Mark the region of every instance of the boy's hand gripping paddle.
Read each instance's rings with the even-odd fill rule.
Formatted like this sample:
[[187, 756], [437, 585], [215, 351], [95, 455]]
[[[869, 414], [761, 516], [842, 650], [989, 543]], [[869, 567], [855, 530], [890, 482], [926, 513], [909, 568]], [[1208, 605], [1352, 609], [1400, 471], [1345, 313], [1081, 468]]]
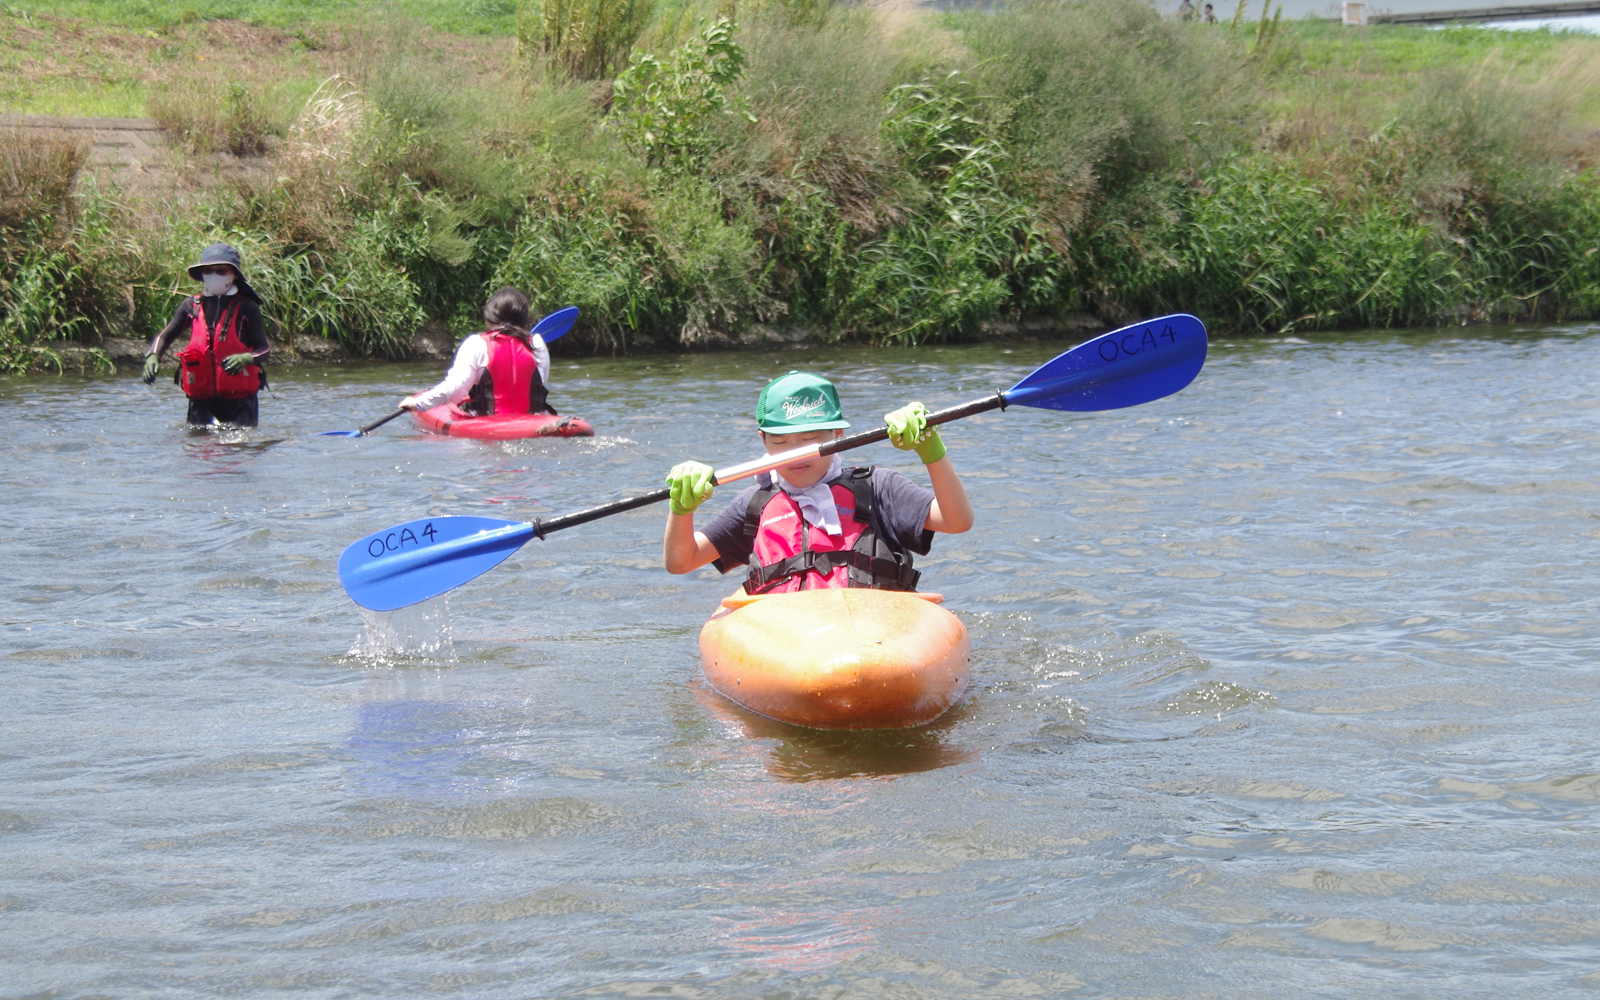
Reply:
[[[669, 499], [665, 489], [551, 519], [517, 522], [470, 516], [449, 516], [416, 520], [370, 535], [348, 546], [338, 562], [341, 582], [355, 603], [375, 611], [391, 611], [438, 596], [490, 570], [532, 538]], [[1104, 334], [1059, 355], [1002, 393], [928, 414], [929, 426], [1012, 405], [1067, 411], [1100, 411], [1134, 406], [1170, 395], [1187, 386], [1202, 369], [1208, 348], [1204, 324], [1189, 314], [1175, 314]], [[887, 439], [887, 428], [879, 427], [854, 435], [761, 458], [717, 471], [712, 482], [721, 485], [810, 458], [830, 455]]]
[[[530, 332], [541, 336], [546, 344], [558, 339], [570, 330], [579, 314], [579, 310], [575, 305], [560, 310], [543, 318]], [[357, 430], [341, 430], [322, 432], [314, 436], [337, 436], [349, 438], [364, 436], [386, 423], [409, 411], [401, 408], [372, 423]]]

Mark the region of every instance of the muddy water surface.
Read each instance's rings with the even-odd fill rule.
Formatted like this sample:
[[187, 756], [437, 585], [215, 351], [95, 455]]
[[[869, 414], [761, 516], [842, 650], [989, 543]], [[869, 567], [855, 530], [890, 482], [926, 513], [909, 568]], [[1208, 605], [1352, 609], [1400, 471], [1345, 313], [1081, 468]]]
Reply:
[[[685, 457], [723, 464], [754, 456], [752, 399], [765, 378], [802, 364], [837, 377], [850, 415], [864, 422], [912, 397], [942, 406], [1004, 387], [1068, 344], [558, 360], [552, 400], [600, 429], [595, 440], [486, 444], [422, 437], [398, 422], [359, 442], [310, 435], [371, 420], [439, 374], [434, 366], [280, 371], [260, 432], [191, 436], [175, 388], [124, 377], [0, 381], [0, 997], [1287, 997], [1583, 996], [1600, 987], [1600, 854], [1596, 610], [1600, 579], [1600, 328], [1562, 327], [1218, 344], [1199, 381], [1182, 395], [1127, 411], [1074, 415], [1015, 409], [962, 421], [945, 436], [979, 511], [974, 532], [938, 541], [923, 573], [972, 630], [973, 690], [943, 721], [919, 730], [863, 735], [796, 730], [742, 713], [702, 687], [694, 637], [729, 582], [708, 571], [677, 579], [658, 568], [662, 510], [640, 511], [550, 537], [442, 601], [369, 622], [342, 596], [333, 569], [342, 545], [383, 525], [435, 513], [529, 518], [642, 492]], [[885, 445], [861, 457], [922, 474]]]

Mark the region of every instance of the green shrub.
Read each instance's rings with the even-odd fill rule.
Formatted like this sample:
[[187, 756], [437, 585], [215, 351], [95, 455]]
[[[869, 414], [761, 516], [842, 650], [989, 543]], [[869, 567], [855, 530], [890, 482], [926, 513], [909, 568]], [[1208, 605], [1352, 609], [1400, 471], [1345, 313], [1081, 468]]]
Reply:
[[490, 285], [510, 284], [525, 291], [541, 312], [573, 303], [581, 307], [583, 328], [595, 342], [617, 349], [662, 333], [683, 344], [717, 342], [748, 321], [771, 318], [779, 308], [763, 294], [763, 274], [758, 245], [747, 223], [724, 219], [720, 197], [704, 181], [683, 176], [651, 189], [622, 177], [569, 179], [560, 196], [551, 198], [525, 215]]
[[69, 288], [82, 277], [66, 253], [41, 249], [25, 254], [0, 276], [0, 372], [18, 374], [47, 367], [62, 371], [63, 359], [50, 343], [72, 339], [84, 331], [90, 321], [84, 315], [74, 315], [68, 307]]
[[1573, 178], [1563, 185], [1555, 204], [1560, 222], [1558, 231], [1563, 242], [1559, 265], [1549, 268], [1549, 283], [1536, 294], [1552, 300], [1557, 319], [1582, 319], [1600, 316], [1600, 175], [1589, 172]]
[[736, 98], [730, 101], [726, 91], [741, 76], [746, 57], [741, 47], [733, 41], [733, 24], [721, 18], [688, 43], [672, 53], [665, 64], [649, 53], [634, 51], [627, 68], [614, 82], [613, 120], [619, 135], [649, 166], [673, 173], [702, 172], [717, 149], [714, 117], [732, 114], [754, 124], [755, 120]]
[[970, 85], [956, 72], [936, 83], [900, 86], [890, 93], [883, 128], [885, 139], [917, 186], [910, 216], [880, 239], [865, 242], [856, 252], [861, 262], [845, 310], [866, 330], [887, 341], [910, 344], [968, 333], [982, 321], [1048, 306], [1056, 299], [1061, 260], [1049, 245], [1028, 204], [1006, 190], [1011, 154], [970, 110]]
[[997, 98], [988, 116], [1001, 126], [1006, 145], [1014, 151], [1016, 176], [1063, 240], [1081, 226], [1097, 200], [1171, 170], [1225, 158], [1260, 130], [1253, 74], [1245, 68], [1243, 47], [1227, 32], [1194, 30], [1197, 26], [1162, 20], [1150, 5], [1133, 0], [1099, 0], [1095, 3], [1024, 0], [990, 15], [966, 17], [962, 37], [981, 61], [976, 73], [980, 88]]
[[1152, 186], [1107, 207], [1079, 265], [1094, 273], [1100, 311], [1125, 319], [1142, 312], [1192, 311], [1226, 332], [1274, 332], [1342, 326], [1430, 323], [1441, 319], [1465, 285], [1445, 241], [1392, 205], [1373, 204], [1360, 211], [1339, 203], [1316, 183], [1267, 159], [1252, 156], [1206, 174], [1199, 184]]
[[741, 78], [729, 89], [756, 120], [752, 128], [742, 116], [726, 115], [709, 123], [722, 131], [716, 173], [741, 186], [771, 188], [793, 181], [841, 199], [859, 199], [878, 183], [867, 175], [888, 170], [880, 134], [886, 94], [906, 78], [902, 46], [888, 43], [871, 11], [837, 11], [822, 27], [796, 26], [777, 16], [743, 20], [737, 38], [747, 55]]
[[819, 27], [802, 26], [769, 12], [742, 23], [738, 37], [749, 53], [744, 75], [733, 88], [757, 122], [726, 114], [712, 120], [718, 151], [709, 168], [716, 184], [743, 208], [767, 258], [767, 292], [787, 305], [789, 319], [835, 338], [862, 326], [850, 312], [862, 243], [881, 238], [904, 214], [906, 178], [882, 134], [886, 97], [908, 69], [926, 63], [922, 22], [914, 22], [894, 41], [887, 40], [877, 11], [837, 10]]
[[1507, 197], [1471, 206], [1459, 227], [1461, 244], [1470, 251], [1470, 275], [1475, 293], [1470, 299], [1473, 319], [1512, 320], [1527, 318], [1568, 319], [1593, 317], [1600, 302], [1600, 182], [1600, 178], [1587, 174], [1567, 178], [1553, 189], [1515, 199]]

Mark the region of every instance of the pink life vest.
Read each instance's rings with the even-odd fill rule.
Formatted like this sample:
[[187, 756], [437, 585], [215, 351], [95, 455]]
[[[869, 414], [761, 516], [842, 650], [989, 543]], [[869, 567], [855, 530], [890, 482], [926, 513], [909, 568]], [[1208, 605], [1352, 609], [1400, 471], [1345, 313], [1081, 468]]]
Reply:
[[250, 364], [237, 375], [226, 372], [222, 363], [227, 356], [240, 353], [254, 353], [240, 340], [241, 306], [237, 299], [225, 302], [219, 308], [217, 327], [221, 330], [207, 328], [201, 296], [196, 295], [192, 301], [191, 339], [188, 346], [176, 355], [180, 363], [179, 383], [187, 397], [194, 399], [245, 399], [258, 393], [262, 384], [260, 365]]
[[751, 593], [856, 587], [913, 591], [921, 574], [912, 568], [912, 556], [888, 546], [874, 527], [872, 513], [872, 468], [851, 468], [829, 484], [839, 515], [841, 534], [836, 536], [805, 522], [798, 503], [775, 484], [755, 491], [747, 507], [744, 531], [751, 548], [750, 567], [745, 589]]
[[471, 390], [462, 411], [475, 416], [501, 414], [556, 413], [547, 403], [547, 391], [539, 375], [536, 357], [529, 343], [518, 336], [501, 330], [489, 330], [479, 335], [485, 340], [488, 356], [487, 367]]

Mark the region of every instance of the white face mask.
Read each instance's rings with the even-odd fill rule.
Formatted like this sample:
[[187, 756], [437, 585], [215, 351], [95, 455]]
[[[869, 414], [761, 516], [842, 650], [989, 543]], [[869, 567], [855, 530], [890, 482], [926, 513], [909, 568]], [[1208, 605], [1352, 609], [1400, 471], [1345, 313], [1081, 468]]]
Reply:
[[234, 285], [234, 277], [233, 273], [223, 274], [204, 273], [202, 277], [205, 294], [209, 296], [217, 296], [225, 294]]

